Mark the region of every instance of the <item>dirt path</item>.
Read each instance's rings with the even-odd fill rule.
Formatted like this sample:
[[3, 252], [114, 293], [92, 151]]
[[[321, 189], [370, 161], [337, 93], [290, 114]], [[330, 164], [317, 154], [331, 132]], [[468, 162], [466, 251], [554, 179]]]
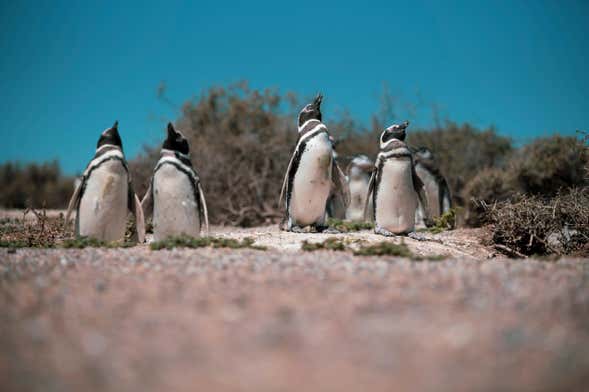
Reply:
[[481, 244], [481, 239], [485, 234], [483, 230], [477, 229], [463, 229], [445, 232], [438, 234], [423, 233], [427, 241], [419, 241], [406, 237], [400, 237], [388, 238], [375, 234], [371, 231], [367, 230], [356, 232], [337, 234], [295, 233], [280, 231], [277, 225], [246, 229], [240, 228], [212, 227], [212, 235], [230, 238], [242, 239], [248, 237], [255, 239], [256, 244], [277, 250], [291, 252], [300, 251], [303, 241], [314, 242], [321, 242], [328, 238], [339, 238], [349, 243], [351, 247], [374, 244], [383, 241], [390, 241], [397, 244], [404, 242], [414, 254], [422, 256], [442, 255], [473, 260], [485, 260], [497, 255], [493, 250]]
[[297, 234], [281, 232], [275, 226], [249, 229], [214, 227], [212, 235], [240, 239], [251, 236], [268, 251], [201, 248], [151, 251], [147, 245], [124, 249], [0, 249], [0, 390], [5, 391], [131, 391], [192, 390], [215, 391], [370, 391], [585, 390], [589, 382], [589, 259], [562, 259], [557, 262], [503, 259], [479, 242], [485, 231], [459, 230], [428, 236], [430, 241], [392, 238], [393, 243], [404, 241], [415, 255], [448, 255], [444, 261], [417, 261], [391, 256], [378, 257], [354, 256], [352, 252], [300, 251], [302, 241], [319, 242], [335, 235], [354, 247], [384, 240], [368, 231], [345, 234]]

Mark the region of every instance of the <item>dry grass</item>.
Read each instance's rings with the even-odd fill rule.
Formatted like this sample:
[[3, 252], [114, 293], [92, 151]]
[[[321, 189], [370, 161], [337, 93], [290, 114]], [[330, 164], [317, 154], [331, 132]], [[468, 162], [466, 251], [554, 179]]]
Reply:
[[555, 254], [589, 255], [589, 188], [574, 189], [566, 193], [561, 193], [553, 198], [547, 199], [536, 196], [520, 196], [516, 201], [506, 201], [487, 206], [487, 216], [492, 226], [492, 241], [500, 249], [517, 256]]
[[[63, 230], [64, 217], [61, 213], [56, 219], [48, 217], [45, 210], [38, 211], [33, 209], [25, 209], [22, 219], [4, 219], [0, 224], [0, 247], [15, 248], [29, 247], [42, 248], [46, 248], [55, 247], [57, 243], [67, 237], [68, 233]], [[35, 221], [26, 220], [29, 213], [35, 216]]]

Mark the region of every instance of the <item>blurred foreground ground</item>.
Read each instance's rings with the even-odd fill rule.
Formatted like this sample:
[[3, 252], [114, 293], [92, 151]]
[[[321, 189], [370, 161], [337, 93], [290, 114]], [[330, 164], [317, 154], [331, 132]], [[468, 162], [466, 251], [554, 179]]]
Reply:
[[[412, 261], [395, 257], [360, 257], [347, 252], [320, 251], [311, 253], [299, 251], [301, 239], [322, 240], [331, 235], [281, 233], [273, 227], [250, 229], [217, 228], [214, 234], [239, 238], [251, 236], [270, 250], [190, 249], [151, 251], [146, 245], [125, 249], [36, 249], [0, 250], [0, 390], [91, 390], [303, 391], [410, 390], [441, 391], [504, 390], [587, 390], [589, 379], [589, 260], [563, 259], [555, 261], [493, 259], [494, 252], [479, 244], [479, 231], [459, 230], [434, 236], [438, 242], [405, 241], [415, 254], [445, 254], [451, 256], [443, 261]], [[339, 236], [370, 242], [383, 239], [366, 231]]]

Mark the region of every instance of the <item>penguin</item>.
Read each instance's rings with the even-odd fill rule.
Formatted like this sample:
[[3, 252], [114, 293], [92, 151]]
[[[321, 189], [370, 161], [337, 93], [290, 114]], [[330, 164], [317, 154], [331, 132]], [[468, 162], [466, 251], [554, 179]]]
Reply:
[[345, 192], [345, 178], [333, 157], [333, 147], [327, 128], [322, 122], [321, 104], [323, 97], [319, 93], [314, 100], [303, 108], [298, 116], [298, 140], [290, 161], [284, 178], [280, 196], [279, 204], [285, 206], [285, 223], [280, 227], [288, 231], [301, 232], [305, 226], [309, 226], [319, 232], [325, 231], [328, 227], [325, 223], [327, 202], [331, 192]]
[[118, 121], [113, 126], [102, 133], [97, 143], [95, 155], [86, 168], [70, 200], [65, 220], [67, 225], [72, 211], [76, 208], [75, 231], [76, 237], [89, 237], [108, 242], [124, 240], [127, 220], [127, 212], [131, 212], [135, 217], [135, 230], [134, 239], [140, 243], [144, 242], [145, 229], [143, 212], [138, 198], [134, 191], [126, 160], [123, 153], [122, 141], [118, 131]]
[[[372, 172], [374, 168], [374, 162], [365, 155], [357, 155], [352, 160], [346, 169], [350, 198], [350, 203], [346, 211], [346, 219], [351, 221], [360, 222], [364, 221], [364, 205], [367, 198], [368, 188]], [[368, 200], [368, 211], [367, 216], [372, 220], [372, 200]]]
[[432, 225], [429, 216], [429, 210], [422, 183], [415, 171], [412, 154], [404, 140], [409, 123], [406, 121], [400, 125], [394, 124], [384, 130], [380, 137], [380, 151], [377, 157], [374, 171], [369, 182], [368, 198], [364, 208], [367, 215], [368, 201], [372, 197], [373, 207], [373, 216], [375, 224], [375, 233], [386, 236], [405, 235], [412, 237], [420, 237], [414, 232], [415, 222], [415, 214], [419, 201], [424, 205], [426, 225]]
[[[452, 208], [451, 194], [446, 180], [440, 171], [433, 154], [427, 147], [421, 147], [414, 151], [414, 155], [415, 169], [418, 176], [424, 185], [425, 193], [428, 203], [430, 211], [430, 215], [432, 219], [440, 216]], [[423, 208], [420, 203], [416, 215], [416, 225], [424, 225], [423, 218]]]
[[208, 211], [205, 197], [198, 174], [193, 167], [189, 154], [189, 145], [187, 140], [180, 131], [176, 130], [171, 122], [167, 124], [167, 137], [163, 143], [161, 151], [161, 156], [154, 169], [148, 189], [142, 201], [142, 207], [147, 218], [152, 217], [154, 236], [154, 241], [160, 241], [173, 236], [184, 235], [199, 237], [203, 224], [208, 235], [209, 230]]
[[[346, 207], [346, 196], [342, 190], [332, 187], [331, 193], [328, 199], [326, 210], [327, 218], [333, 218], [341, 220], [345, 219]], [[337, 166], [338, 153], [337, 152], [337, 146], [338, 142], [330, 135], [329, 138], [332, 144], [333, 155], [333, 159]]]

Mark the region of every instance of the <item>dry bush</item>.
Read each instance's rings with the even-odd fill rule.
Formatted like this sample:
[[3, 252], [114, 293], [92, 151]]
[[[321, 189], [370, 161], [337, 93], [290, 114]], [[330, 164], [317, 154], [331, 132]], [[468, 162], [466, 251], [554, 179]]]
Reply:
[[21, 165], [23, 164], [15, 163], [8, 162], [0, 165], [0, 206], [6, 208], [19, 208], [21, 209], [29, 207], [34, 208], [63, 208], [66, 206], [70, 196], [73, 191], [73, 177], [63, 176], [57, 161], [46, 163]]
[[494, 168], [500, 168], [504, 166], [513, 150], [510, 139], [497, 134], [493, 128], [482, 131], [467, 123], [460, 125], [450, 122], [444, 126], [428, 131], [408, 132], [408, 143], [414, 147], [424, 146], [430, 149], [435, 155], [441, 171], [445, 176], [451, 190], [454, 204], [463, 207], [468, 201], [464, 196], [464, 189], [468, 182], [480, 175], [487, 169]]
[[586, 185], [585, 167], [589, 161], [589, 157], [583, 142], [575, 137], [567, 137], [556, 135], [551, 137], [538, 139], [519, 150], [512, 160], [511, 164], [513, 168], [517, 189], [523, 193], [548, 196], [557, 194], [562, 189], [573, 187], [578, 187]]
[[584, 187], [587, 183], [584, 170], [588, 160], [587, 153], [582, 141], [575, 138], [556, 135], [552, 137], [538, 139], [513, 153], [510, 160], [501, 168], [496, 168], [485, 170], [471, 180], [463, 190], [463, 199], [466, 204], [466, 224], [470, 226], [480, 226], [486, 222], [485, 206], [492, 203], [504, 201], [513, 196], [523, 194], [550, 197], [574, 187]]
[[524, 255], [568, 254], [589, 256], [589, 188], [571, 190], [564, 193], [560, 193], [552, 198], [543, 198], [539, 196], [520, 196], [515, 200], [503, 201], [487, 207], [486, 215], [492, 226], [492, 239], [493, 243], [509, 253]]
[[[244, 83], [224, 88], [220, 87], [212, 88], [198, 100], [186, 102], [182, 108], [182, 114], [175, 124], [189, 140], [193, 164], [199, 173], [208, 204], [211, 222], [218, 224], [251, 226], [275, 222], [282, 216], [278, 203], [282, 180], [297, 138], [296, 114], [284, 115], [285, 100], [292, 99], [290, 94], [285, 99], [272, 90], [259, 91], [251, 89]], [[131, 168], [138, 191], [142, 193], [153, 168], [159, 153], [157, 149], [146, 151], [144, 156], [132, 162]]]
[[465, 209], [464, 222], [467, 226], [478, 227], [486, 223], [486, 215], [487, 205], [507, 200], [516, 194], [516, 192], [513, 186], [513, 180], [506, 170], [494, 168], [489, 168], [482, 171], [471, 180], [467, 184], [463, 191], [463, 199], [465, 202]]
[[[22, 219], [4, 219], [0, 221], [0, 247], [18, 248], [23, 247], [54, 247], [58, 241], [62, 240], [69, 235], [64, 229], [64, 218], [62, 213], [57, 217], [48, 217], [45, 210], [38, 210], [26, 209], [23, 213]], [[34, 222], [26, 218], [28, 214], [34, 215]]]

